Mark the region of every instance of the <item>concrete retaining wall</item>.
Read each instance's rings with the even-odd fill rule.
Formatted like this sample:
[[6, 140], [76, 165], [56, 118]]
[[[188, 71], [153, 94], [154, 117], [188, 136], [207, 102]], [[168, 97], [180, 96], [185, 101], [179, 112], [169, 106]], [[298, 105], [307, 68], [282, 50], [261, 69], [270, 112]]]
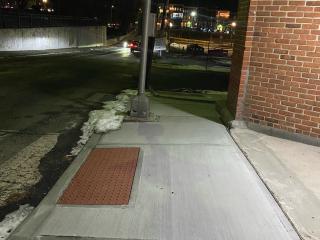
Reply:
[[0, 29], [0, 51], [11, 51], [34, 50], [60, 49], [65, 48], [87, 47], [90, 46], [102, 46], [106, 45], [107, 40], [106, 39], [107, 36], [106, 27], [102, 26], [90, 26], [86, 27], [62, 27], [40, 28], [33, 28], [11, 29]]
[[136, 31], [132, 31], [127, 34], [122, 36], [121, 36], [113, 38], [107, 40], [107, 46], [112, 46], [117, 44], [123, 41], [128, 40], [132, 40], [136, 38], [137, 36], [137, 35]]

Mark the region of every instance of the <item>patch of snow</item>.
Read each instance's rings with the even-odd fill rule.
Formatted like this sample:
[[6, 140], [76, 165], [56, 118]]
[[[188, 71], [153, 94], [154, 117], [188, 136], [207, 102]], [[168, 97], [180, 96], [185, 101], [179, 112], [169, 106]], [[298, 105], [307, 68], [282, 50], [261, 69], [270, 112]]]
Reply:
[[223, 95], [227, 95], [227, 92], [216, 91], [212, 90], [198, 90], [202, 93], [200, 94], [209, 95], [217, 95], [218, 94]]
[[129, 106], [131, 98], [138, 94], [137, 90], [132, 90], [128, 89], [123, 91], [116, 97], [117, 101], [110, 101], [104, 102], [101, 110], [95, 110], [89, 113], [89, 119], [83, 126], [81, 130], [83, 134], [80, 138], [76, 147], [72, 149], [71, 154], [73, 156], [77, 156], [84, 146], [89, 140], [93, 133], [105, 133], [112, 130], [116, 130], [120, 128], [122, 123], [124, 119], [124, 115], [130, 110]]
[[34, 208], [28, 205], [22, 205], [18, 210], [6, 216], [4, 220], [1, 222], [0, 223], [0, 239], [2, 240], [7, 239], [10, 234], [17, 228], [33, 210]]
[[44, 135], [24, 148], [19, 152], [6, 161], [0, 165], [0, 207], [5, 206], [10, 198], [10, 197], [15, 196], [23, 197], [28, 192], [30, 188], [40, 181], [42, 176], [39, 169], [40, 162], [43, 157], [54, 148], [58, 140], [58, 135], [53, 134], [51, 135]]
[[104, 133], [110, 130], [116, 130], [120, 128], [123, 121], [124, 117], [123, 115], [116, 115], [115, 111], [112, 110], [108, 112], [104, 112], [101, 117], [97, 122], [96, 124], [95, 131], [97, 133]]
[[207, 96], [214, 95], [227, 95], [227, 92], [222, 91], [208, 90], [197, 89], [185, 88], [181, 88], [177, 89], [174, 89], [169, 92], [173, 92], [182, 93], [192, 94], [196, 94], [209, 95]]

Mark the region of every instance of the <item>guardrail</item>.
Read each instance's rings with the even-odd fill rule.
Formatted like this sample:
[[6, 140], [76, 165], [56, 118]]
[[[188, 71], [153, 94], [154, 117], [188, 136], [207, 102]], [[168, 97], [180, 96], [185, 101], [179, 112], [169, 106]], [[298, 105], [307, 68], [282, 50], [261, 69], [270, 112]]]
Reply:
[[170, 36], [172, 37], [190, 39], [206, 40], [211, 39], [221, 39], [219, 38], [227, 39], [231, 39], [235, 36], [234, 35], [233, 33], [228, 34], [219, 32], [210, 32], [194, 31], [185, 29], [177, 30], [178, 29], [174, 30], [171, 29], [170, 32]]
[[54, 27], [77, 26], [100, 26], [106, 24], [97, 19], [87, 18], [81, 18], [66, 16], [59, 16], [48, 14], [43, 14], [21, 13], [9, 13], [4, 11], [0, 11], [0, 28], [27, 28], [50, 27]]
[[210, 41], [208, 41], [193, 39], [182, 38], [170, 37], [170, 46], [174, 48], [179, 51], [183, 51], [184, 52], [187, 48], [188, 45], [196, 44], [204, 48], [205, 53], [208, 53], [209, 50], [220, 49], [226, 50], [230, 56], [233, 54], [233, 44], [231, 40], [227, 39], [222, 41], [219, 39], [213, 39]]
[[174, 43], [184, 45], [196, 44], [201, 46], [205, 48], [209, 48], [208, 47], [211, 49], [219, 47], [222, 48], [231, 49], [233, 48], [233, 44], [231, 40], [229, 39], [223, 40], [223, 41], [216, 39], [211, 40], [213, 41], [208, 41], [193, 39], [182, 38], [170, 37], [170, 43]]

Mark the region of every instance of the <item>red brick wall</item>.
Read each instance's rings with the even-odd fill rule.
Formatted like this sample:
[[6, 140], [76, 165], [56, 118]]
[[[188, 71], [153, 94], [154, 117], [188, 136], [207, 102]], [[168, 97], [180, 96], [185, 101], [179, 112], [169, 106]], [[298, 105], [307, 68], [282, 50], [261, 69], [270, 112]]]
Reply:
[[234, 63], [231, 68], [230, 81], [228, 93], [228, 105], [230, 110], [237, 116], [241, 116], [243, 109], [244, 87], [247, 76], [247, 68], [249, 60], [250, 52], [246, 46], [250, 41], [250, 39], [247, 39], [247, 29], [251, 29], [248, 25], [248, 17], [250, 4], [250, 0], [242, 0], [238, 10], [238, 17], [237, 22], [236, 37], [234, 41], [233, 57], [232, 62]]
[[[243, 39], [243, 35], [246, 35], [244, 43], [238, 40], [240, 44], [236, 43], [232, 69], [228, 104], [231, 111], [235, 114], [237, 119], [244, 119], [259, 124], [309, 136], [320, 138], [320, 6], [320, 1], [300, 0], [250, 0], [248, 24], [245, 28], [242, 22], [238, 32], [240, 35], [239, 39]], [[248, 9], [248, 0], [240, 0], [240, 19], [244, 19], [247, 14], [243, 9]], [[243, 33], [246, 28], [246, 34]]]

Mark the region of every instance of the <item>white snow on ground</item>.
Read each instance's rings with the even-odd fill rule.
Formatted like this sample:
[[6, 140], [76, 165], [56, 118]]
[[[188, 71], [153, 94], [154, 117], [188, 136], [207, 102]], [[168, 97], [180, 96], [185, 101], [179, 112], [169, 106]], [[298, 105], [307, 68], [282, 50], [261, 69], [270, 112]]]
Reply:
[[26, 195], [30, 190], [30, 188], [40, 181], [41, 177], [42, 177], [39, 168], [40, 163], [41, 159], [53, 149], [56, 144], [58, 140], [58, 135], [52, 134], [54, 135], [44, 135], [40, 137], [35, 141], [28, 145], [15, 155], [0, 165], [0, 207], [5, 206], [18, 196], [18, 197], [22, 197]]
[[103, 113], [100, 118], [97, 122], [96, 124], [95, 131], [97, 133], [104, 133], [110, 130], [115, 130], [119, 129], [124, 118], [124, 116], [120, 115], [116, 115], [116, 111], [112, 110], [111, 111]]
[[124, 119], [125, 113], [130, 110], [130, 101], [132, 97], [137, 95], [137, 90], [124, 90], [116, 97], [117, 101], [110, 101], [104, 102], [101, 110], [95, 110], [89, 113], [89, 119], [83, 126], [81, 130], [83, 134], [80, 138], [76, 147], [72, 149], [71, 154], [73, 156], [77, 156], [89, 139], [93, 133], [105, 133], [112, 130], [116, 130], [120, 128], [122, 123]]
[[32, 211], [33, 209], [34, 208], [28, 205], [22, 205], [18, 210], [6, 216], [4, 220], [1, 222], [0, 223], [0, 240], [7, 239], [8, 237], [19, 225]]

